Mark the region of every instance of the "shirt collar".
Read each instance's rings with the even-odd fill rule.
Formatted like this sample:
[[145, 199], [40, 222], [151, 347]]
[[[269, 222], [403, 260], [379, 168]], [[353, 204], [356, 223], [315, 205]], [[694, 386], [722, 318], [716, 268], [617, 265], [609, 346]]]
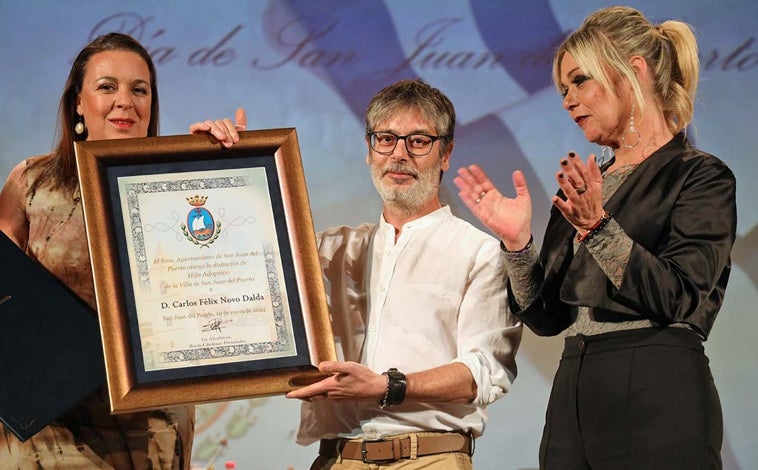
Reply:
[[[427, 227], [431, 225], [437, 224], [446, 219], [452, 216], [451, 208], [447, 205], [443, 205], [442, 207], [424, 216], [404, 224], [401, 231], [404, 233], [409, 232]], [[391, 230], [394, 234], [394, 227], [386, 221], [382, 212], [379, 223], [380, 230], [384, 231]]]

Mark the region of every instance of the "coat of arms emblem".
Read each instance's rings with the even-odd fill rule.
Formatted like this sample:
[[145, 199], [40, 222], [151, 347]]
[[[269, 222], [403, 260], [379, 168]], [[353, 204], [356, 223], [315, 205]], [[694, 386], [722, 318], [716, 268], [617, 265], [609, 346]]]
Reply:
[[207, 196], [196, 195], [185, 199], [192, 207], [187, 215], [186, 222], [181, 225], [182, 232], [189, 241], [200, 246], [207, 246], [213, 243], [218, 237], [221, 231], [221, 223], [214, 220], [213, 214], [204, 206], [207, 200]]

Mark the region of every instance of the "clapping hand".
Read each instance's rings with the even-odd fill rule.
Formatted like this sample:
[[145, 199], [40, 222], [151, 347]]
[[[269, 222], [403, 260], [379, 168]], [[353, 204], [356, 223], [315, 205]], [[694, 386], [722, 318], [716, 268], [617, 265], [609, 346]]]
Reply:
[[513, 176], [513, 182], [516, 194], [514, 198], [505, 197], [495, 186], [479, 166], [474, 164], [467, 167], [460, 168], [457, 175], [453, 181], [459, 190], [459, 196], [464, 203], [480, 221], [502, 240], [508, 250], [517, 251], [525, 247], [529, 242], [531, 235], [531, 217], [532, 213], [531, 200], [525, 178], [521, 171], [514, 171]]
[[552, 201], [555, 207], [563, 214], [564, 218], [576, 228], [578, 232], [583, 234], [599, 220], [604, 214], [602, 203], [602, 189], [603, 183], [602, 176], [594, 155], [590, 155], [585, 163], [574, 152], [570, 152], [567, 158], [563, 158], [560, 162], [561, 170], [556, 173], [556, 179], [566, 199], [554, 195]]

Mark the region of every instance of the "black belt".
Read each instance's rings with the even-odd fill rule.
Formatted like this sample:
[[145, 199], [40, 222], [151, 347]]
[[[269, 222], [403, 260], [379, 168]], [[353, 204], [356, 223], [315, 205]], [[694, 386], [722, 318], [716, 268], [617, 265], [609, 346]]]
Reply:
[[[365, 463], [375, 463], [390, 462], [411, 457], [411, 436], [400, 437], [377, 440], [323, 439], [320, 442], [319, 455], [327, 457], [335, 457], [340, 456], [344, 459], [361, 460]], [[417, 444], [416, 456], [418, 457], [443, 453], [458, 452], [473, 455], [474, 438], [460, 433], [451, 432], [416, 436]]]

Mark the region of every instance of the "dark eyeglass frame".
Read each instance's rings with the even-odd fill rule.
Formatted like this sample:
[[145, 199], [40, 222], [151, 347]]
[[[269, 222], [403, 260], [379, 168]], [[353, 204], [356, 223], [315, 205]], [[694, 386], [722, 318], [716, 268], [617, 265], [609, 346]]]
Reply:
[[[447, 140], [447, 135], [432, 135], [421, 133], [416, 133], [405, 135], [399, 135], [386, 131], [379, 131], [375, 132], [368, 132], [366, 135], [369, 141], [370, 147], [379, 154], [387, 156], [392, 154], [396, 148], [399, 141], [403, 139], [406, 150], [410, 156], [417, 157], [422, 157], [430, 154], [435, 142], [439, 140]], [[431, 143], [429, 149], [426, 153], [417, 153], [410, 149], [408, 145], [408, 138], [414, 136], [422, 136], [431, 140]], [[377, 150], [374, 145], [375, 145], [376, 135], [391, 135], [395, 137], [395, 143], [391, 150], [386, 151], [382, 150]]]

